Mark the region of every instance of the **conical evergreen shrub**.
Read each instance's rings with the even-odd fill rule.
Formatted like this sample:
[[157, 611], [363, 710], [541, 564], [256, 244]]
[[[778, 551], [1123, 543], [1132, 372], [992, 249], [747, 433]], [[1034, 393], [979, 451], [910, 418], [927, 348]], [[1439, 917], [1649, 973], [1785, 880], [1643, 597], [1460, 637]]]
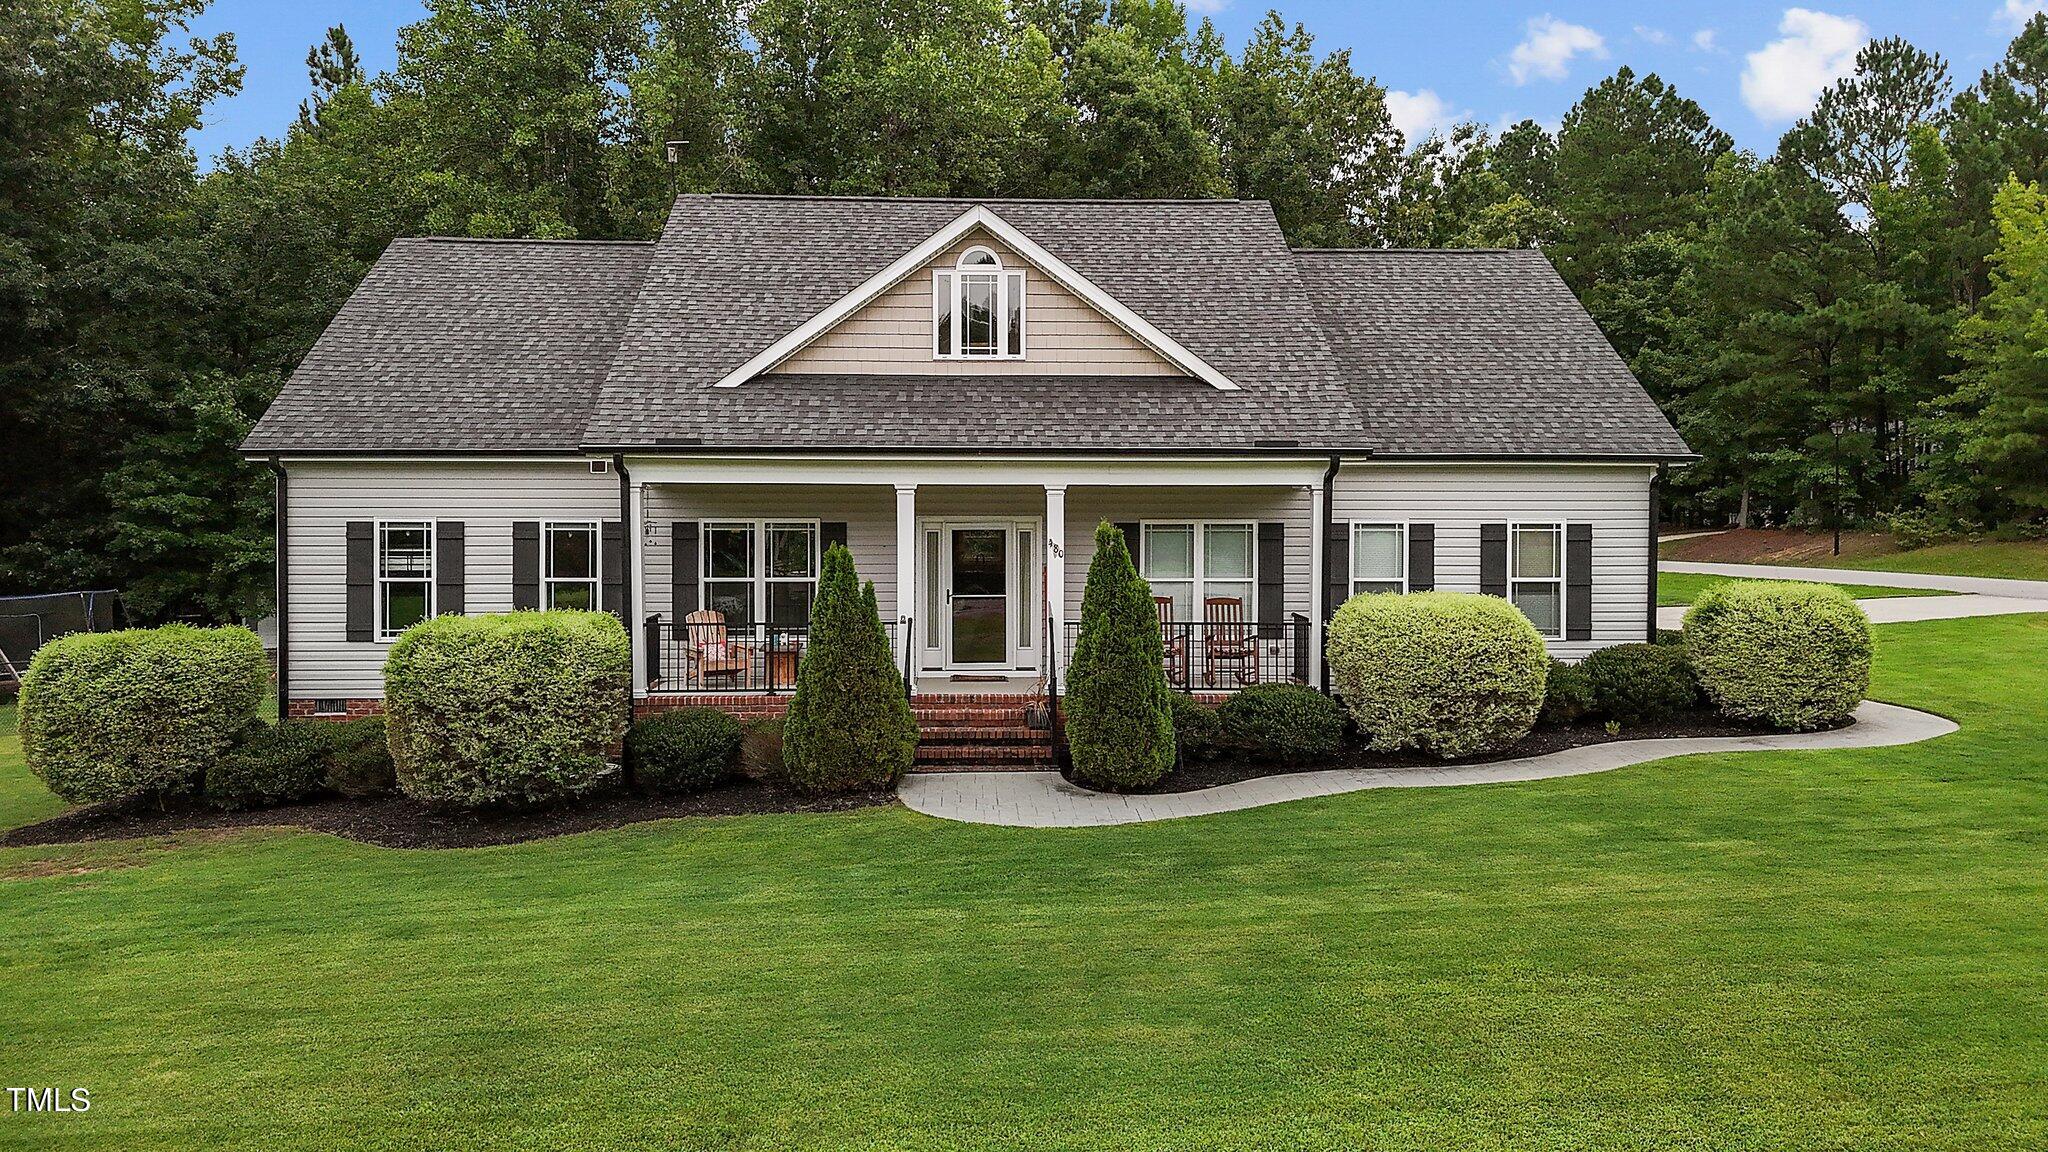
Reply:
[[1153, 784], [1169, 771], [1176, 759], [1170, 693], [1164, 674], [1162, 639], [1150, 586], [1137, 574], [1121, 531], [1105, 521], [1096, 530], [1096, 551], [1090, 565], [1082, 604], [1080, 632], [1068, 675], [1066, 695], [1066, 731], [1074, 779], [1087, 784], [1127, 788]]
[[808, 646], [800, 662], [796, 688], [783, 729], [783, 757], [790, 786], [808, 794], [893, 787], [911, 766], [919, 730], [905, 694], [902, 677], [878, 614], [873, 585], [859, 586], [851, 554], [836, 543], [824, 555], [818, 592], [812, 611]]

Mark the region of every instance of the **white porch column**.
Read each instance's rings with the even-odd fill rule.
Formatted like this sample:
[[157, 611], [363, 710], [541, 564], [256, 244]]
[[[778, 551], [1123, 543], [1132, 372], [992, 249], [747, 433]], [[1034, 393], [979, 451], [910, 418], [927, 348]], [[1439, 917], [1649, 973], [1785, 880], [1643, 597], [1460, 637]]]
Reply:
[[1311, 683], [1319, 689], [1327, 688], [1322, 649], [1322, 626], [1325, 614], [1328, 582], [1326, 567], [1326, 518], [1325, 495], [1322, 486], [1312, 486], [1309, 490], [1311, 495], [1310, 538], [1310, 598], [1309, 627], [1311, 631], [1309, 659]]
[[895, 486], [896, 502], [896, 551], [897, 567], [896, 608], [898, 619], [897, 652], [907, 682], [914, 683], [916, 658], [920, 648], [916, 632], [919, 627], [936, 627], [936, 621], [917, 621], [913, 610], [919, 601], [917, 575], [916, 484], [899, 484]]
[[645, 697], [648, 693], [646, 637], [644, 622], [646, 617], [645, 558], [648, 545], [644, 501], [644, 485], [636, 480], [629, 483], [629, 501], [630, 521], [622, 527], [622, 533], [629, 542], [627, 548], [633, 567], [631, 582], [629, 627], [630, 649], [633, 654], [632, 683], [635, 698]]
[[1045, 546], [1044, 569], [1046, 585], [1046, 612], [1051, 628], [1047, 657], [1050, 662], [1048, 671], [1065, 674], [1062, 662], [1066, 600], [1065, 549], [1066, 534], [1065, 513], [1066, 486], [1048, 484], [1044, 486], [1045, 500]]

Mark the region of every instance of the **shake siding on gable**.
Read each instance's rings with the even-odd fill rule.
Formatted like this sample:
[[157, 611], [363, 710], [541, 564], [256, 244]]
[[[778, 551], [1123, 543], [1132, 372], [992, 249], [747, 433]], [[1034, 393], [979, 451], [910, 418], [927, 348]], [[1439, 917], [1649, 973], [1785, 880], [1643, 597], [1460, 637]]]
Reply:
[[1641, 465], [1471, 466], [1370, 464], [1343, 467], [1335, 478], [1332, 503], [1336, 521], [1421, 521], [1435, 525], [1436, 588], [1445, 591], [1480, 591], [1480, 530], [1483, 523], [1558, 522], [1593, 525], [1592, 636], [1584, 641], [1550, 641], [1552, 654], [1573, 660], [1612, 644], [1643, 641], [1647, 631], [1648, 487], [1654, 469]]
[[521, 520], [619, 520], [619, 490], [616, 474], [591, 474], [585, 460], [559, 461], [391, 462], [294, 462], [289, 464], [290, 624], [291, 690], [294, 697], [382, 697], [382, 669], [389, 643], [346, 641], [346, 527], [349, 521], [400, 520], [457, 521], [465, 524], [465, 609], [471, 614], [508, 611], [512, 608], [512, 523]]
[[[965, 239], [925, 268], [919, 270], [770, 371], [785, 373], [880, 373], [957, 374], [969, 365], [976, 374], [1021, 375], [1114, 375], [1179, 376], [1183, 373], [1101, 314], [986, 235]], [[940, 360], [933, 357], [932, 285], [934, 269], [953, 267], [964, 251], [982, 245], [997, 253], [1006, 271], [1022, 268], [1026, 273], [1025, 354], [1021, 361], [990, 358]]]

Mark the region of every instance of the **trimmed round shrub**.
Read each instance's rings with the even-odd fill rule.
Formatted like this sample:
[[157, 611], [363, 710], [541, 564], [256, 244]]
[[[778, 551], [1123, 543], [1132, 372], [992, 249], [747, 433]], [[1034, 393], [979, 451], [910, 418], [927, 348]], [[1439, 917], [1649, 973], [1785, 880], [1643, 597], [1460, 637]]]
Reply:
[[783, 727], [783, 759], [789, 786], [810, 794], [892, 788], [912, 766], [919, 728], [906, 698], [903, 676], [879, 617], [872, 586], [860, 587], [850, 551], [836, 543], [825, 553], [809, 631], [809, 642], [799, 664], [796, 688]]
[[726, 778], [735, 766], [742, 741], [741, 723], [728, 713], [712, 708], [687, 708], [660, 713], [635, 722], [629, 729], [625, 741], [625, 758], [636, 786], [651, 793], [688, 794], [707, 790]]
[[1669, 719], [1698, 708], [1701, 694], [1681, 647], [1634, 642], [1598, 650], [1579, 664], [1580, 671], [1592, 682], [1596, 709], [1605, 716], [1626, 726]]
[[1297, 764], [1329, 757], [1339, 750], [1343, 737], [1344, 714], [1337, 703], [1313, 689], [1296, 684], [1268, 684], [1246, 688], [1234, 694], [1217, 708], [1225, 739], [1255, 757]]
[[1845, 719], [1868, 691], [1873, 640], [1868, 618], [1847, 593], [1828, 585], [1769, 581], [1731, 581], [1709, 587], [1686, 613], [1684, 628], [1688, 660], [1703, 690], [1724, 716], [1794, 730], [1820, 727]]
[[307, 799], [321, 791], [336, 743], [330, 725], [315, 721], [288, 722], [272, 726], [258, 721], [248, 727], [239, 743], [204, 770], [203, 798], [210, 806], [230, 810], [268, 807]]
[[1209, 758], [1217, 753], [1223, 734], [1223, 722], [1216, 709], [1182, 693], [1173, 693], [1169, 696], [1175, 745], [1182, 759], [1188, 761]]
[[326, 787], [344, 797], [362, 799], [391, 793], [396, 787], [395, 768], [389, 745], [387, 726], [383, 716], [369, 716], [351, 720], [325, 723], [333, 747], [326, 768]]
[[407, 796], [433, 804], [466, 807], [545, 804], [583, 795], [612, 781], [617, 773], [605, 755], [623, 737], [630, 676], [627, 638], [618, 620], [608, 612], [548, 611], [471, 616], [441, 615], [409, 628], [392, 647], [384, 668], [386, 718], [398, 785]]
[[1095, 551], [1086, 579], [1079, 633], [1069, 670], [1065, 706], [1067, 739], [1074, 778], [1083, 783], [1109, 787], [1142, 787], [1158, 781], [1173, 767], [1175, 756], [1171, 695], [1164, 674], [1164, 647], [1150, 586], [1137, 575], [1122, 532], [1106, 521], [1096, 529]]
[[1541, 638], [1523, 614], [1505, 599], [1477, 594], [1426, 592], [1356, 595], [1338, 609], [1329, 628], [1327, 655], [1338, 695], [1375, 751], [1417, 749], [1446, 759], [1478, 755], [1508, 747], [1529, 733], [1543, 705], [1550, 661]]
[[784, 720], [780, 717], [768, 717], [747, 722], [743, 726], [739, 757], [739, 774], [750, 780], [779, 785], [788, 783], [784, 755]]
[[139, 795], [190, 792], [199, 782], [202, 772], [230, 749], [254, 719], [270, 675], [261, 641], [246, 628], [169, 627], [67, 635], [41, 646], [24, 674], [19, 697], [19, 729], [27, 765], [55, 794], [74, 802], [97, 802]]
[[1547, 675], [1544, 703], [1539, 718], [1542, 724], [1555, 727], [1572, 725], [1595, 711], [1597, 704], [1593, 681], [1580, 666], [1553, 659]]

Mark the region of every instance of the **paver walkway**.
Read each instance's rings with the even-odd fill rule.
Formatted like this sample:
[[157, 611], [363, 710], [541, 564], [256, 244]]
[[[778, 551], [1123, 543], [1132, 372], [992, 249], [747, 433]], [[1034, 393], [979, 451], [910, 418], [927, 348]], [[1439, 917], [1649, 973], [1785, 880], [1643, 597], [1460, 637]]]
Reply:
[[[1749, 578], [1862, 584], [1872, 586], [1934, 589], [1960, 593], [1952, 596], [1867, 599], [1857, 601], [1874, 623], [1893, 623], [2048, 611], [2048, 582], [2010, 579], [1809, 567], [1662, 561], [1659, 569], [1675, 572]], [[1658, 626], [1669, 629], [1681, 628], [1686, 606], [1667, 606], [1658, 608]]]
[[1855, 724], [1841, 730], [1798, 734], [1617, 741], [1538, 756], [1479, 765], [1397, 769], [1335, 769], [1271, 776], [1192, 792], [1143, 796], [1105, 794], [1079, 788], [1053, 772], [912, 773], [899, 787], [899, 797], [911, 810], [962, 822], [1023, 827], [1093, 827], [1206, 815], [1358, 790], [1394, 787], [1435, 787], [1536, 780], [1595, 773], [1678, 755], [1757, 750], [1879, 747], [1932, 739], [1957, 730], [1956, 724], [1933, 714], [1877, 702], [1866, 702], [1857, 708]]

